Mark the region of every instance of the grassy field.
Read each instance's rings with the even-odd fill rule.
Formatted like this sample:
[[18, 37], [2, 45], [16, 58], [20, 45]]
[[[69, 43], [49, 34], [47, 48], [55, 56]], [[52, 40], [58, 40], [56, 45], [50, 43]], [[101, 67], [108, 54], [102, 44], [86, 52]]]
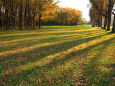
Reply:
[[115, 34], [110, 33], [105, 31], [98, 28], [93, 28], [89, 25], [80, 25], [78, 26], [43, 26], [42, 29], [33, 31], [32, 30], [28, 31], [1, 31], [0, 34], [0, 86], [115, 86], [115, 73], [114, 69], [115, 65]]

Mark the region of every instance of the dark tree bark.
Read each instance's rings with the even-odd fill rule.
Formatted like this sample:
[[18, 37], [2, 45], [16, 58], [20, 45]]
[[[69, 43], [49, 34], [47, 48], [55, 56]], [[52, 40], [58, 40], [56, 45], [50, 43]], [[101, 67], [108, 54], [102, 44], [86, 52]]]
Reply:
[[107, 22], [107, 17], [105, 15], [104, 24], [104, 30], [106, 30]]
[[102, 27], [102, 16], [99, 16], [98, 23], [98, 27]]
[[112, 1], [111, 0], [109, 1], [108, 10], [108, 20], [107, 27], [107, 31], [111, 30], [110, 29], [111, 23], [111, 19], [112, 7]]
[[23, 10], [22, 4], [22, 0], [20, 0], [20, 5], [19, 18], [19, 27], [21, 31], [22, 29], [22, 8]]
[[25, 6], [24, 19], [24, 25], [27, 30], [27, 3], [28, 5], [27, 0], [26, 1]]
[[38, 21], [39, 25], [39, 28], [41, 28], [41, 14], [39, 14], [39, 23]]
[[100, 25], [102, 28], [102, 15], [100, 18]]
[[[4, 31], [5, 29], [5, 12], [3, 12], [3, 22], [2, 20], [3, 24], [3, 26], [2, 24]], [[6, 8], [5, 7], [5, 0], [3, 0], [3, 8]], [[4, 9], [4, 10], [5, 10], [6, 9]]]
[[7, 30], [9, 29], [9, 18], [8, 13], [9, 9], [7, 8], [6, 7], [5, 14], [6, 14], [5, 19], [6, 17], [5, 22], [5, 27], [6, 25], [5, 30]]
[[27, 0], [27, 16], [26, 23], [28, 31], [30, 28], [30, 21], [31, 23], [30, 18], [31, 20], [30, 15], [30, 4], [29, 6], [30, 0]]
[[113, 23], [112, 32], [115, 33], [115, 13], [114, 15], [114, 19]]
[[11, 7], [11, 22], [12, 30], [14, 30], [15, 26], [15, 20], [14, 15], [15, 17], [14, 8], [14, 0], [11, 0], [11, 4], [12, 2]]

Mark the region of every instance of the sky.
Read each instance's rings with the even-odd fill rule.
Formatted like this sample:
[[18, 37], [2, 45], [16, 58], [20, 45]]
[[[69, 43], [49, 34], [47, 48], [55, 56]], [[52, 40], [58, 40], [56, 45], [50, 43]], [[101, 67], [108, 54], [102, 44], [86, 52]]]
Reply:
[[60, 1], [59, 6], [64, 7], [69, 7], [74, 8], [81, 11], [82, 13], [82, 18], [84, 18], [88, 21], [90, 21], [89, 14], [89, 9], [91, 8], [86, 6], [90, 4], [89, 1], [90, 0], [58, 0]]

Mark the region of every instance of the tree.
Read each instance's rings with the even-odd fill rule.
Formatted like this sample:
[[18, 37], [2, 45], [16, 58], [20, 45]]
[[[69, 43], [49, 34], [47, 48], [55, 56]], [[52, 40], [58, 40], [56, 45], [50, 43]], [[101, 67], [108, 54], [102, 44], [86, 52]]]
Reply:
[[[107, 31], [110, 30], [111, 18], [112, 9], [115, 3], [115, 1], [114, 0], [90, 0], [90, 1], [92, 5], [100, 14], [100, 15], [104, 16], [105, 20], [104, 24], [105, 22], [104, 27], [105, 29], [106, 27], [106, 22], [107, 24]], [[101, 2], [103, 2], [103, 8], [102, 6], [103, 10], [100, 8], [100, 6], [102, 3]], [[97, 1], [99, 1], [101, 3], [97, 3]], [[108, 10], [105, 10], [106, 9]]]
[[1, 21], [0, 27], [4, 28], [4, 30], [12, 29], [13, 30], [15, 28], [19, 28], [21, 31], [23, 28], [28, 29], [34, 29], [36, 25], [36, 22], [39, 22], [39, 26], [40, 28], [41, 24], [42, 19], [41, 19], [45, 12], [47, 12], [51, 10], [51, 9], [55, 9], [55, 7], [57, 4], [57, 2], [54, 3], [54, 0], [0, 0], [0, 23]]
[[108, 9], [108, 22], [107, 31], [111, 30], [110, 29], [111, 21], [111, 17], [112, 9], [114, 5], [115, 1], [113, 0], [109, 0]]
[[[58, 25], [76, 25], [81, 23], [81, 12], [75, 9], [69, 8], [59, 8], [54, 12], [53, 16], [56, 15], [53, 20], [52, 22], [55, 24]], [[51, 14], [50, 13], [50, 15], [51, 15]], [[51, 17], [50, 16], [50, 18], [51, 18]], [[53, 18], [53, 17], [52, 16], [52, 18]], [[51, 21], [50, 20], [50, 22], [51, 22]], [[54, 22], [55, 22], [56, 23], [54, 23]]]
[[102, 17], [97, 10], [93, 7], [91, 7], [90, 12], [89, 16], [90, 14], [90, 20], [92, 23], [93, 28], [95, 26], [102, 27]]
[[114, 8], [112, 13], [114, 14], [114, 19], [113, 23], [112, 32], [115, 33], [115, 10]]
[[19, 11], [19, 27], [21, 31], [22, 29], [22, 24], [23, 20], [22, 22], [23, 10], [23, 2], [22, 1], [24, 0], [20, 0], [20, 4]]

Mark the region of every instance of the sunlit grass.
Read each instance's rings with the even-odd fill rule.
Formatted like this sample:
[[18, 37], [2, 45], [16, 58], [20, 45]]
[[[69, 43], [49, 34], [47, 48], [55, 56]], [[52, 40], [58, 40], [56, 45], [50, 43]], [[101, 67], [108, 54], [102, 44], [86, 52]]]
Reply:
[[[76, 40], [77, 37], [77, 41], [79, 39], [88, 38], [94, 37], [99, 35], [96, 35], [92, 34], [88, 36], [86, 35], [72, 34], [70, 35], [64, 35], [58, 36], [58, 38], [61, 37], [58, 41], [57, 39], [57, 35], [55, 41], [57, 40], [57, 42], [52, 42], [39, 44], [31, 46], [18, 49], [5, 51], [1, 52], [0, 55], [1, 56], [9, 54], [13, 54], [16, 53], [29, 51], [33, 49], [47, 46], [52, 45], [59, 44], [64, 42]], [[34, 44], [34, 42], [39, 40], [40, 42], [42, 38], [42, 40], [52, 37], [50, 36], [51, 37], [39, 38], [38, 39], [36, 38], [38, 40], [36, 40], [33, 38], [30, 39], [32, 39], [31, 42], [33, 42]], [[5, 45], [4, 43], [5, 48], [7, 45], [8, 47], [13, 45], [17, 46], [14, 44], [9, 44]], [[14, 40], [11, 42], [15, 42], [18, 43], [15, 41], [20, 41], [18, 40]], [[29, 39], [31, 38], [26, 38], [28, 39], [26, 40], [25, 38], [26, 41]], [[51, 36], [54, 37], [56, 36]], [[23, 41], [22, 39], [21, 41]], [[100, 34], [101, 36], [101, 33]], [[102, 33], [102, 35], [103, 35], [103, 34]], [[63, 37], [64, 37], [64, 38], [63, 39]], [[78, 37], [79, 37], [80, 38], [78, 38]], [[71, 40], [71, 38], [72, 38], [72, 39]], [[3, 45], [2, 46], [3, 48]]]
[[26, 86], [24, 85], [41, 86], [71, 86], [69, 85], [76, 86], [80, 86], [78, 85], [85, 86], [112, 86], [114, 83], [112, 76], [114, 76], [114, 72], [110, 71], [109, 67], [111, 64], [115, 64], [115, 34], [111, 34], [102, 30], [95, 28], [90, 27], [92, 26], [86, 25], [80, 25], [78, 26], [46, 26], [42, 27], [42, 29], [34, 31], [25, 31], [19, 32], [21, 31], [0, 32], [1, 33], [0, 37], [2, 42], [0, 42], [0, 74], [0, 85], [4, 86], [5, 85], [12, 85], [14, 86], [19, 85]]
[[[66, 35], [56, 35], [46, 36], [36, 37], [32, 37], [20, 39], [13, 40], [7, 41], [2, 41], [0, 44], [4, 44], [12, 42], [15, 42], [27, 40], [33, 40], [38, 39], [36, 40], [49, 38], [54, 37], [58, 37], [56, 36], [61, 37], [67, 36], [65, 37], [71, 36], [69, 37], [73, 36], [77, 36], [77, 35], [82, 37], [83, 36], [87, 36], [87, 34], [82, 35], [84, 34], [68, 34]], [[93, 36], [96, 34], [91, 33], [93, 34], [89, 34]], [[95, 33], [98, 34], [102, 34], [100, 33]], [[102, 33], [104, 33], [103, 31]], [[88, 31], [88, 30], [87, 29], [87, 31]], [[90, 31], [90, 30], [89, 29], [89, 31]]]
[[57, 31], [59, 30], [48, 31], [44, 30], [46, 31], [42, 30], [39, 31], [41, 32], [38, 31], [30, 33], [31, 32], [26, 33], [22, 33], [12, 34], [8, 34], [0, 35], [0, 37], [9, 36], [18, 36], [21, 35], [19, 36], [24, 35], [31, 35], [35, 34], [33, 35], [38, 34], [53, 33], [62, 33], [67, 32], [65, 33], [70, 32], [76, 32], [89, 31], [87, 30], [93, 31], [97, 29], [93, 29], [81, 30], [67, 30], [63, 29], [60, 31], [61, 30]]

